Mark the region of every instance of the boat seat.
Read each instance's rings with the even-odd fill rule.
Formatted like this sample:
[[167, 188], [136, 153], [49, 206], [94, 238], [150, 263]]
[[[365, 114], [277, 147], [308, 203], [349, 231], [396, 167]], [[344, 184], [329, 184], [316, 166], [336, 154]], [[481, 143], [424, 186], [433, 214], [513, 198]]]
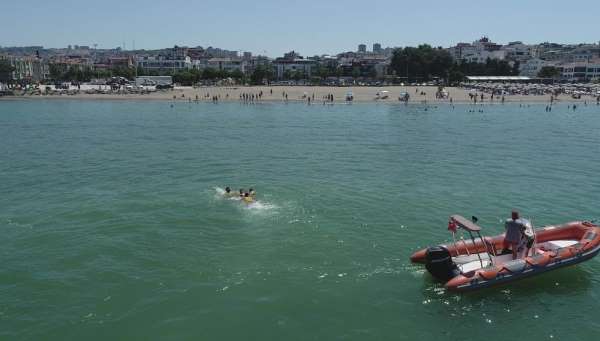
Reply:
[[537, 245], [536, 250], [537, 252], [541, 253], [543, 253], [539, 251], [550, 251], [557, 250], [561, 248], [565, 248], [576, 244], [580, 241], [574, 240], [554, 240], [542, 243], [541, 243]]
[[494, 257], [494, 264], [497, 265], [506, 263], [512, 261], [512, 253], [508, 253], [510, 254], [497, 255], [499, 256]]
[[[482, 264], [478, 259], [475, 261], [469, 262], [458, 266], [462, 273], [465, 273], [484, 268], [491, 264], [489, 259], [483, 259], [482, 257]], [[483, 262], [483, 267], [482, 265]]]
[[574, 240], [556, 240], [552, 241], [549, 241], [548, 244], [549, 244], [555, 249], [568, 247], [574, 245], [578, 243], [578, 241]]
[[[479, 258], [477, 254], [475, 253], [476, 254], [466, 255], [462, 255], [455, 257], [451, 259], [458, 265], [469, 263], [475, 261], [479, 262]], [[487, 253], [480, 253], [479, 256], [480, 256], [482, 260], [489, 260], [490, 258], [489, 254]]]

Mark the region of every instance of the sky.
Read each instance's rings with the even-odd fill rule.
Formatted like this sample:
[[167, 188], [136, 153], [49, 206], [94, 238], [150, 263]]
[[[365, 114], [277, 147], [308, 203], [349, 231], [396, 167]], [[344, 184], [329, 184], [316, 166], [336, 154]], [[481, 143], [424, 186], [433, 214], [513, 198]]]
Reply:
[[303, 0], [299, 1], [181, 0], [162, 1], [122, 0], [79, 1], [65, 0], [29, 0], [25, 1], [7, 1], [2, 4], [0, 46], [24, 46], [65, 47], [69, 45], [86, 45], [100, 48], [131, 47], [149, 49], [171, 47], [175, 45], [213, 47], [250, 52], [275, 57], [292, 50], [306, 56], [355, 51], [359, 43], [365, 43], [370, 50], [373, 43], [378, 42], [384, 47], [413, 46], [423, 43], [447, 47], [460, 42], [471, 42], [485, 35], [495, 42], [522, 41], [526, 43], [538, 43], [548, 41], [560, 43], [590, 43], [600, 41], [600, 0], [580, 0], [572, 3], [553, 0], [451, 1], [387, 0], [369, 1], [343, 0]]

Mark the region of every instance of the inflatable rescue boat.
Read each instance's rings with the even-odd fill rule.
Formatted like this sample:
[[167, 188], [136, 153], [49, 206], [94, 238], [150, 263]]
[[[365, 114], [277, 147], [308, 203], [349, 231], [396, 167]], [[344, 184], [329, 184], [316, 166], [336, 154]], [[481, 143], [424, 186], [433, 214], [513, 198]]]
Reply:
[[545, 272], [580, 263], [594, 257], [600, 250], [600, 227], [590, 222], [573, 222], [562, 225], [552, 226], [546, 226], [535, 230], [530, 226], [531, 242], [520, 251], [517, 259], [513, 259], [512, 253], [503, 253], [504, 245], [504, 234], [492, 237], [482, 237], [481, 232], [481, 227], [476, 224], [476, 218], [470, 221], [460, 215], [452, 215], [449, 222], [449, 230], [453, 230], [453, 237], [457, 229], [463, 229], [470, 238], [457, 241], [449, 245], [439, 245], [418, 251], [411, 256], [411, 261], [417, 263], [423, 263], [433, 277], [445, 283], [447, 289], [453, 291], [468, 291], [517, 280], [533, 276]]

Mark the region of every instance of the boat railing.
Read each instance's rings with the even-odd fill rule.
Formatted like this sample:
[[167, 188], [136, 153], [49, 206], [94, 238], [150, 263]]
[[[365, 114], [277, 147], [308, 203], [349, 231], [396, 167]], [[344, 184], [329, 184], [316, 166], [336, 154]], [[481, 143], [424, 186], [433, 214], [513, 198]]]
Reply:
[[[479, 220], [473, 215], [470, 221], [467, 219], [459, 215], [451, 215], [450, 218], [450, 223], [452, 223], [456, 226], [466, 231], [469, 235], [471, 240], [474, 247], [476, 243], [474, 233], [477, 234], [477, 238], [481, 240], [483, 246], [490, 259], [490, 263], [493, 264], [493, 257], [495, 253], [493, 249], [493, 246], [491, 252], [488, 244], [484, 238], [481, 233], [481, 227], [475, 223]], [[480, 252], [476, 252], [482, 269], [484, 267], [484, 263], [481, 257]], [[454, 245], [458, 253], [458, 246], [454, 238], [455, 245]], [[465, 242], [464, 244], [466, 249], [468, 250]], [[453, 239], [454, 237], [454, 230], [453, 232]]]

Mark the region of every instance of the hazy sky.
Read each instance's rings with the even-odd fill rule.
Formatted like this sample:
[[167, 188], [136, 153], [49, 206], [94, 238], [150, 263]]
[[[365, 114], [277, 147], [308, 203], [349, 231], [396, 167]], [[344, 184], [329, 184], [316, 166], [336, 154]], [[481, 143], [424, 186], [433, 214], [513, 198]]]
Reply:
[[218, 47], [276, 56], [293, 49], [304, 55], [325, 54], [356, 50], [358, 43], [366, 43], [371, 48], [373, 42], [380, 42], [384, 47], [414, 45], [424, 42], [437, 46], [449, 46], [458, 42], [471, 42], [485, 34], [498, 43], [519, 40], [529, 43], [548, 41], [563, 43], [596, 42], [600, 40], [600, 0], [582, 0], [571, 2], [548, 0], [517, 0], [487, 1], [389, 0], [367, 1], [344, 0], [262, 1], [219, 0], [205, 1], [179, 0], [155, 1], [127, 0], [74, 1], [68, 0], [29, 0], [25, 1], [5, 1], [2, 5], [0, 46], [41, 45], [45, 47], [64, 47], [68, 45], [89, 45], [98, 44], [98, 48], [111, 48], [124, 45], [130, 50], [135, 40], [135, 48], [157, 48], [177, 45]]

